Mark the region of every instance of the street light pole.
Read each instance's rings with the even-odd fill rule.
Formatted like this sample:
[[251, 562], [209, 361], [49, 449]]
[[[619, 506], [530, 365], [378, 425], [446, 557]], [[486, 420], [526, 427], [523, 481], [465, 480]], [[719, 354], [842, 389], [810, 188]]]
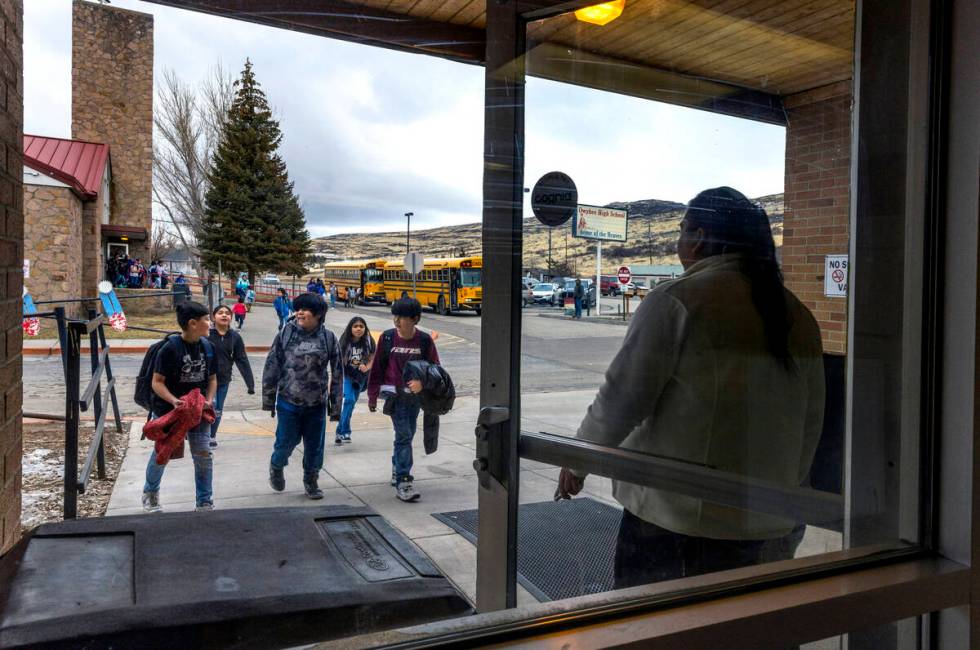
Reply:
[[410, 220], [414, 213], [412, 212], [406, 212], [404, 216], [406, 216], [407, 220], [406, 237], [406, 254], [411, 253], [410, 244]]

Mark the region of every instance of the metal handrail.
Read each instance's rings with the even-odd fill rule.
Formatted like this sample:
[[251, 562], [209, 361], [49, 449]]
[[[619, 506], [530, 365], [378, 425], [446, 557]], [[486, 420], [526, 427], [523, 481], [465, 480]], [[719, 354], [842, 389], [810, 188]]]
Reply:
[[616, 448], [549, 433], [521, 431], [518, 448], [520, 457], [583, 472], [596, 474], [621, 481], [701, 499], [722, 505], [781, 517], [820, 526], [831, 526], [843, 519], [843, 496], [803, 487], [791, 487], [701, 465], [620, 448]]
[[115, 379], [113, 378], [108, 380], [105, 394], [102, 399], [100, 413], [96, 425], [83, 468], [78, 481], [78, 494], [84, 494], [91, 475], [93, 461], [99, 456], [100, 449], [104, 449], [103, 444], [103, 433], [108, 413], [107, 407], [114, 390], [115, 384]]
[[[94, 395], [99, 388], [102, 376], [104, 372], [109, 351], [107, 347], [101, 350], [98, 357], [98, 364], [92, 375], [90, 380], [84, 391], [78, 399], [80, 407], [82, 411], [87, 411]], [[115, 384], [114, 380], [109, 383]]]

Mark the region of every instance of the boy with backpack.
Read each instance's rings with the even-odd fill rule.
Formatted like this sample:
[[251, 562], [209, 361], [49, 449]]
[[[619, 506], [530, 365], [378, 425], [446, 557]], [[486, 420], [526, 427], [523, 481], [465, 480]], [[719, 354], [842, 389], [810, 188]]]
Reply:
[[[217, 389], [216, 363], [213, 349], [207, 338], [211, 326], [207, 309], [198, 302], [189, 301], [176, 306], [176, 316], [182, 331], [180, 336], [170, 336], [149, 349], [137, 382], [137, 402], [142, 403], [148, 396], [152, 419], [160, 418], [175, 409], [184, 406], [182, 398], [197, 387], [205, 397], [206, 406], [212, 405]], [[203, 419], [187, 433], [195, 470], [196, 511], [213, 510], [212, 478], [213, 474], [213, 461], [210, 446], [210, 424]], [[152, 450], [148, 461], [142, 500], [146, 512], [160, 512], [159, 494], [160, 484], [166, 465], [157, 464], [156, 450]], [[152, 367], [151, 394], [145, 395], [147, 366]]]
[[293, 300], [295, 318], [287, 322], [276, 336], [266, 359], [262, 381], [262, 408], [278, 418], [273, 452], [270, 461], [269, 477], [272, 489], [280, 493], [286, 487], [283, 469], [296, 446], [303, 440], [303, 479], [306, 496], [311, 499], [323, 499], [323, 492], [318, 486], [318, 476], [323, 465], [328, 393], [332, 391], [336, 394], [340, 387], [339, 353], [335, 335], [322, 325], [328, 307], [318, 295], [304, 292]]
[[394, 302], [391, 309], [395, 327], [384, 332], [379, 339], [376, 358], [372, 367], [368, 385], [368, 406], [372, 412], [376, 411], [379, 394], [385, 398], [384, 413], [391, 417], [394, 433], [391, 485], [395, 486], [397, 499], [408, 502], [420, 499], [420, 494], [415, 492], [411, 472], [413, 464], [412, 443], [415, 435], [420, 408], [420, 403], [417, 396], [424, 388], [419, 380], [403, 382], [403, 369], [408, 362], [419, 359], [439, 364], [439, 358], [432, 337], [416, 328], [421, 316], [421, 304], [415, 299], [405, 297]]

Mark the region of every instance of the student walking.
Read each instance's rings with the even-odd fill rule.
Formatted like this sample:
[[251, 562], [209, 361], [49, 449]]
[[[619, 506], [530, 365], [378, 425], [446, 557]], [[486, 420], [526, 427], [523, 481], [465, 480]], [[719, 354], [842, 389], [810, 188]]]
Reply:
[[212, 325], [208, 337], [215, 350], [216, 359], [217, 389], [214, 403], [215, 419], [210, 428], [210, 445], [212, 449], [218, 446], [216, 437], [229, 387], [232, 380], [232, 365], [237, 367], [245, 382], [248, 394], [252, 396], [255, 392], [253, 373], [248, 358], [244, 342], [240, 334], [231, 329], [232, 311], [228, 306], [220, 305], [212, 310]]
[[576, 279], [575, 282], [573, 295], [574, 301], [574, 319], [581, 319], [582, 313], [583, 299], [585, 296], [585, 290], [580, 279]]
[[236, 294], [241, 298], [245, 298], [248, 288], [249, 284], [245, 273], [241, 273], [235, 287]]
[[245, 298], [241, 296], [238, 297], [238, 302], [233, 305], [232, 309], [238, 330], [243, 328], [247, 311], [246, 305], [244, 304]]
[[384, 413], [390, 415], [394, 431], [391, 484], [396, 487], [396, 497], [403, 501], [415, 501], [421, 496], [414, 491], [412, 471], [413, 461], [412, 444], [416, 431], [420, 405], [417, 395], [424, 388], [419, 380], [404, 382], [402, 378], [405, 365], [412, 360], [426, 360], [438, 365], [439, 359], [434, 342], [428, 334], [417, 329], [421, 316], [421, 305], [415, 298], [400, 298], [393, 303], [391, 310], [395, 327], [384, 332], [380, 337], [377, 354], [371, 368], [368, 390], [369, 410], [376, 411], [379, 394], [385, 398]]
[[255, 301], [256, 294], [253, 288], [250, 284], [246, 291], [245, 300], [245, 304], [247, 312], [250, 312]]
[[331, 309], [336, 307], [337, 291], [337, 287], [332, 281], [329, 286], [328, 292], [330, 304]]
[[341, 371], [343, 379], [343, 403], [338, 426], [336, 431], [335, 444], [352, 443], [350, 422], [354, 408], [361, 392], [367, 388], [367, 381], [376, 347], [365, 320], [356, 315], [350, 321], [341, 336], [339, 346]]
[[295, 319], [287, 322], [275, 338], [265, 362], [262, 383], [262, 408], [278, 418], [273, 452], [270, 461], [269, 476], [272, 489], [280, 492], [285, 489], [284, 469], [292, 452], [302, 439], [303, 445], [303, 468], [305, 493], [309, 499], [320, 499], [324, 496], [317, 483], [323, 464], [328, 390], [339, 390], [339, 357], [336, 337], [322, 325], [327, 307], [319, 296], [305, 292], [294, 300]]
[[292, 303], [289, 298], [287, 292], [284, 288], [280, 288], [273, 304], [276, 313], [279, 319], [278, 329], [281, 330], [292, 312]]
[[[182, 331], [181, 335], [169, 337], [157, 353], [153, 364], [151, 407], [151, 419], [158, 419], [176, 409], [185, 407], [183, 398], [197, 387], [205, 397], [205, 405], [212, 406], [217, 390], [216, 366], [213, 349], [206, 337], [211, 327], [207, 309], [199, 303], [190, 301], [177, 305], [176, 316]], [[210, 425], [203, 419], [187, 433], [195, 470], [196, 510], [213, 510], [212, 482], [213, 476], [213, 460], [210, 448]], [[152, 450], [147, 464], [142, 501], [144, 509], [149, 512], [160, 512], [159, 489], [166, 465], [157, 464], [156, 450]]]

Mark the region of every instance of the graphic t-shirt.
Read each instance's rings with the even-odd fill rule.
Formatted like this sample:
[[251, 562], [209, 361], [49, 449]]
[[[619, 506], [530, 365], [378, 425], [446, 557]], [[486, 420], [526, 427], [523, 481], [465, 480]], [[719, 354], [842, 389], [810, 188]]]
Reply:
[[366, 340], [366, 335], [358, 342], [353, 342], [349, 343], [348, 361], [345, 370], [345, 375], [353, 381], [357, 383], [363, 390], [366, 386], [367, 373], [360, 371], [359, 366], [367, 363], [371, 355], [371, 351]]
[[[176, 397], [181, 398], [195, 388], [199, 388], [206, 398], [209, 376], [216, 374], [216, 365], [214, 355], [209, 358], [203, 342], [187, 343], [182, 338], [174, 336], [159, 351], [155, 361], [154, 372], [165, 376], [165, 384], [170, 392]], [[154, 391], [152, 404], [154, 413], [159, 416], [172, 411], [174, 407], [162, 399]]]

